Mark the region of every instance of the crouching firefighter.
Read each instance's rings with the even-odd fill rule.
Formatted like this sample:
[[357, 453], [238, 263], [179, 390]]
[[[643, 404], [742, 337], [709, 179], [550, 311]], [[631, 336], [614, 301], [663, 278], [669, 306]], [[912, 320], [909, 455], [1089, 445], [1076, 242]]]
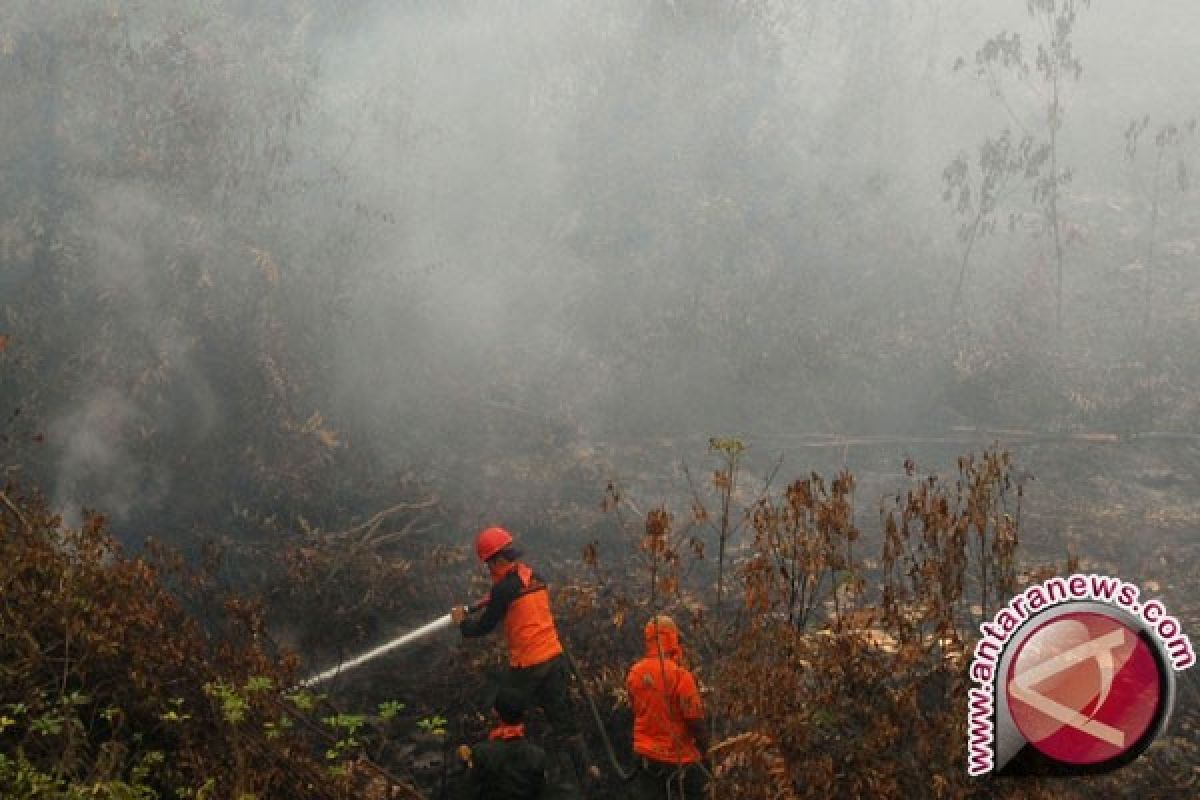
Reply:
[[467, 766], [467, 773], [459, 796], [464, 800], [539, 800], [545, 784], [546, 755], [543, 749], [525, 738], [524, 724], [525, 700], [521, 693], [513, 689], [505, 688], [498, 692], [493, 708], [500, 722], [490, 733], [488, 741], [470, 747], [462, 746], [458, 753]]
[[531, 568], [519, 560], [521, 554], [514, 548], [512, 535], [503, 528], [489, 527], [478, 534], [475, 544], [477, 556], [488, 568], [493, 584], [480, 616], [471, 616], [469, 608], [462, 606], [452, 609], [453, 618], [465, 638], [485, 636], [502, 622], [508, 649], [510, 667], [504, 685], [521, 693], [528, 702], [541, 708], [551, 726], [555, 749], [565, 750], [571, 760], [576, 779], [581, 785], [586, 777], [597, 778], [600, 772], [590, 761], [584, 740], [576, 724], [568, 696], [568, 667], [552, 614], [547, 586]]
[[634, 797], [643, 800], [701, 798], [705, 796], [707, 773], [702, 763], [702, 754], [707, 748], [707, 734], [704, 711], [696, 682], [691, 672], [681, 664], [683, 654], [676, 625], [670, 617], [659, 615], [650, 620], [644, 629], [645, 656], [630, 669], [626, 684], [634, 715], [633, 745], [637, 770], [633, 782]]

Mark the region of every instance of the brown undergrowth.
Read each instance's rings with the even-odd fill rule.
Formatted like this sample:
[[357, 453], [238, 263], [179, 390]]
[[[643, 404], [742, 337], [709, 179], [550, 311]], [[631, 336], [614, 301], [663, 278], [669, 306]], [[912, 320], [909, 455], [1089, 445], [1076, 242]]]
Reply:
[[[667, 610], [685, 624], [692, 666], [704, 685], [716, 744], [711, 752], [712, 798], [1061, 796], [1073, 790], [1029, 781], [1014, 783], [968, 779], [965, 756], [967, 660], [979, 620], [1025, 582], [1045, 577], [1053, 570], [1022, 571], [1018, 559], [1023, 491], [1008, 454], [996, 448], [960, 459], [951, 478], [921, 474], [914, 463], [906, 463], [907, 485], [879, 501], [880, 539], [869, 546], [859, 528], [854, 475], [845, 470], [828, 480], [815, 473], [777, 488], [773, 475], [752, 491], [741, 468], [742, 442], [713, 439], [711, 450], [719, 462], [706, 486], [693, 480], [691, 507], [684, 515], [662, 506], [640, 513], [619, 488], [611, 485], [606, 504], [637, 551], [634, 573], [645, 587], [639, 596], [621, 595], [607, 605], [613, 628], [620, 629], [654, 611]], [[599, 598], [605, 596], [605, 575], [592, 545], [584, 557], [593, 566]], [[619, 702], [618, 674], [606, 690]]]
[[[905, 464], [905, 484], [860, 512], [857, 481], [849, 471], [753, 485], [742, 466], [743, 445], [735, 440], [712, 441], [716, 467], [705, 480], [693, 479], [687, 509], [641, 508], [615, 483], [604, 501], [626, 542], [599, 537], [584, 548], [585, 576], [555, 586], [559, 623], [621, 756], [629, 755], [630, 714], [624, 692], [624, 672], [641, 648], [640, 628], [651, 612], [669, 611], [684, 628], [690, 663], [703, 685], [713, 731], [713, 798], [1110, 796], [1140, 776], [1138, 769], [1070, 784], [968, 780], [965, 760], [966, 668], [978, 623], [1014, 592], [1050, 572], [1021, 566], [1023, 488], [1008, 454], [996, 449], [961, 459], [947, 478]], [[422, 754], [486, 736], [485, 671], [502, 671], [501, 646], [464, 645], [435, 662], [390, 660], [353, 674], [339, 690], [358, 713], [345, 713], [318, 696], [280, 691], [296, 680], [295, 663], [272, 646], [261, 607], [245, 600], [223, 600], [211, 579], [152, 549], [139, 559], [122, 555], [96, 514], [78, 531], [66, 529], [37, 496], [22, 496], [11, 487], [0, 493], [0, 785], [19, 798], [131, 798], [414, 797], [411, 775], [429, 790], [453, 782], [453, 766], [418, 770]], [[448, 574], [463, 571], [464, 548], [432, 549], [413, 557], [423, 522], [387, 525], [386, 514], [427, 510], [424, 501], [385, 512], [341, 534], [306, 536], [273, 567], [288, 577], [271, 601], [315, 629], [347, 626], [366, 615], [431, 614], [449, 605]], [[534, 562], [564, 576], [577, 570], [549, 547]], [[341, 630], [348, 647], [372, 633]], [[423, 600], [393, 593], [406, 581]], [[624, 788], [611, 777], [604, 791], [619, 798]], [[536, 713], [530, 725], [536, 735], [545, 726]], [[430, 741], [414, 744], [414, 726]]]
[[147, 557], [127, 558], [108, 534], [103, 516], [91, 513], [79, 530], [68, 529], [38, 496], [23, 496], [11, 486], [0, 493], [0, 742], [0, 783], [7, 798], [296, 798], [411, 797], [416, 794], [362, 758], [353, 738], [365, 721], [335, 716], [316, 721], [320, 698], [284, 691], [295, 680], [293, 659], [272, 657], [265, 646], [261, 613], [252, 602], [227, 599], [223, 636], [212, 640], [164, 583], [164, 567]]

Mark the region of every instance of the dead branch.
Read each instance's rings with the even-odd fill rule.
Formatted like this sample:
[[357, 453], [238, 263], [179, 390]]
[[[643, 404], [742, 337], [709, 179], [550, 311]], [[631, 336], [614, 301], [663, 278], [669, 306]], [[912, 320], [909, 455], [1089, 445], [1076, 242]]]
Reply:
[[0, 500], [20, 522], [27, 530], [32, 528], [30, 522], [16, 504], [9, 498], [5, 492], [0, 491]]
[[423, 501], [412, 503], [402, 503], [380, 511], [363, 523], [345, 530], [321, 534], [314, 532], [312, 535], [328, 540], [350, 538], [356, 534], [365, 530], [367, 534], [363, 537], [364, 541], [369, 539], [388, 517], [401, 512], [426, 510], [439, 505], [439, 498], [435, 495]]

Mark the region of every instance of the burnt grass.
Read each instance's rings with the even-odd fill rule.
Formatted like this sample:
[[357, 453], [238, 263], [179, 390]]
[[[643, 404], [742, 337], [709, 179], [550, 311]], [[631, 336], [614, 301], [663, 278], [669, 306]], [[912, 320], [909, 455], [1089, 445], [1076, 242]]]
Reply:
[[[521, 534], [528, 558], [557, 586], [556, 608], [564, 638], [583, 666], [621, 757], [628, 758], [629, 715], [616, 696], [624, 670], [641, 654], [639, 604], [621, 598], [645, 598], [649, 579], [627, 555], [638, 547], [611, 512], [601, 510], [604, 485], [615, 476], [632, 507], [643, 512], [658, 505], [684, 512], [697, 485], [711, 476], [711, 457], [702, 437], [593, 445], [510, 473], [494, 497], [503, 513], [496, 516]], [[1019, 560], [1024, 574], [1043, 566], [1065, 571], [1069, 559], [1082, 571], [1112, 574], [1141, 585], [1145, 594], [1159, 596], [1193, 638], [1200, 627], [1200, 537], [1200, 500], [1195, 491], [1200, 470], [1200, 443], [1190, 439], [1117, 437], [1081, 438], [1023, 436], [1007, 447], [1024, 487], [1021, 510]], [[450, 746], [486, 737], [488, 722], [484, 712], [503, 671], [503, 647], [497, 640], [461, 644], [454, 634], [445, 634], [363, 669], [331, 692], [340, 706], [366, 708], [395, 697], [408, 702], [407, 722], [438, 713], [448, 721], [444, 738], [403, 732], [376, 755], [436, 797], [453, 781], [458, 766]], [[916, 437], [907, 442], [853, 441], [843, 445], [799, 442], [770, 451], [766, 442], [751, 444], [743, 475], [747, 504], [769, 474], [777, 486], [812, 470], [828, 475], [844, 464], [856, 475], [855, 519], [863, 534], [856, 546], [868, 575], [877, 564], [881, 543], [878, 507], [912, 482], [903, 465], [910, 458], [917, 474], [952, 474], [957, 457], [1004, 440], [986, 433], [959, 432], [947, 437]], [[1088, 798], [1134, 793], [1144, 796], [1184, 796], [1196, 786], [1200, 747], [1200, 689], [1191, 671], [1178, 674], [1176, 707], [1166, 734], [1132, 765], [1113, 774], [1038, 790]], [[475, 593], [486, 588], [466, 552], [459, 562], [424, 574], [437, 596], [461, 598], [464, 583]], [[687, 580], [700, 591], [711, 590], [713, 542], [706, 561], [692, 565]], [[604, 765], [601, 746], [580, 697], [574, 697], [595, 758]], [[406, 617], [415, 625], [441, 612], [436, 604], [418, 603]], [[582, 551], [589, 542], [598, 549], [598, 563], [585, 564]], [[731, 540], [731, 558], [736, 560], [742, 544]], [[536, 713], [529, 726], [536, 733], [543, 723]], [[619, 791], [619, 783], [609, 776], [608, 791]]]
[[[967, 780], [959, 748], [964, 739], [958, 662], [936, 648], [894, 653], [833, 632], [835, 614], [826, 595], [804, 630], [750, 626], [720, 654], [702, 633], [713, 628], [718, 543], [712, 526], [691, 519], [697, 501], [719, 513], [721, 465], [702, 436], [549, 448], [507, 463], [500, 481], [463, 464], [454, 496], [416, 491], [390, 515], [365, 514], [345, 531], [292, 531], [279, 538], [209, 548], [194, 568], [147, 549], [150, 568], [117, 559], [111, 572], [103, 547], [78, 591], [135, 578], [150, 633], [129, 644], [114, 628], [94, 645], [121, 672], [121, 647], [182, 654], [145, 678], [153, 689], [137, 700], [154, 733], [122, 745], [132, 760], [144, 749], [186, 756], [195, 776], [240, 770], [244, 786], [285, 787], [298, 764], [313, 786], [329, 768], [339, 769], [318, 796], [384, 798], [390, 780], [407, 797], [443, 797], [462, 770], [454, 749], [487, 736], [487, 708], [506, 667], [501, 635], [465, 643], [448, 630], [329, 682], [311, 711], [285, 706], [285, 715], [308, 722], [280, 740], [263, 734], [282, 712], [262, 694], [249, 697], [251, 720], [239, 744], [227, 738], [231, 724], [199, 684], [245, 685], [262, 676], [282, 686], [444, 614], [451, 604], [479, 599], [489, 584], [471, 554], [471, 535], [483, 521], [501, 522], [516, 532], [528, 559], [551, 582], [560, 633], [580, 666], [621, 760], [629, 759], [630, 715], [622, 696], [624, 673], [642, 652], [641, 628], [651, 608], [665, 607], [684, 621], [688, 649], [701, 682], [714, 688], [724, 797], [827, 796], [832, 792], [906, 797], [935, 785], [944, 796], [1194, 797], [1200, 760], [1200, 694], [1192, 671], [1179, 674], [1176, 709], [1165, 735], [1133, 764], [1113, 774], [1080, 780], [988, 783]], [[844, 530], [854, 528], [853, 555], [864, 583], [855, 604], [876, 614], [867, 624], [904, 637], [879, 616], [883, 538], [880, 511], [935, 472], [953, 487], [957, 460], [966, 453], [1008, 452], [1010, 490], [995, 511], [1017, 516], [1019, 537], [1015, 573], [1018, 583], [1040, 569], [1114, 574], [1159, 597], [1194, 641], [1200, 626], [1198, 559], [1200, 444], [1186, 437], [1043, 436], [957, 431], [943, 436], [843, 439], [798, 438], [778, 447], [750, 438], [731, 495], [724, 609], [731, 625], [753, 617], [754, 525], [741, 522], [769, 483], [776, 496], [797, 479], [851, 481]], [[61, 682], [65, 663], [79, 691], [98, 697], [122, 688], [120, 680], [93, 687], [76, 658], [61, 663], [29, 651], [18, 664], [12, 697]], [[74, 771], [96, 775], [87, 755], [133, 732], [82, 718]], [[604, 762], [602, 745], [576, 687], [574, 700], [595, 761], [606, 768], [598, 796], [620, 796], [621, 786]], [[362, 715], [367, 729], [347, 752], [326, 756], [338, 736], [326, 722], [339, 714]], [[62, 552], [43, 546], [38, 557], [69, 605], [75, 570]], [[158, 731], [182, 695], [207, 715], [183, 725], [182, 741]], [[56, 764], [54, 742], [18, 725], [0, 735]], [[53, 613], [23, 602], [39, 640], [58, 636]], [[165, 770], [147, 784], [168, 789], [183, 775]], [[228, 760], [251, 745], [264, 755], [258, 762]], [[646, 553], [662, 555], [653, 591]], [[544, 720], [536, 711], [528, 723], [534, 738], [545, 734]], [[914, 755], [921, 748], [941, 749], [935, 764]], [[380, 706], [398, 702], [402, 708], [385, 716]], [[786, 693], [807, 692], [798, 706]], [[904, 732], [914, 712], [922, 724]], [[42, 508], [46, 531], [56, 523]]]

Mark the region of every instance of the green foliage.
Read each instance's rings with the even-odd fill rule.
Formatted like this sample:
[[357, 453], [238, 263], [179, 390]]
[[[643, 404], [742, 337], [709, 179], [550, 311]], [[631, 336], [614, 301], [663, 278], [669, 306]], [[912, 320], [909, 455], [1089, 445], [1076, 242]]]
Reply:
[[181, 723], [193, 718], [190, 714], [185, 713], [181, 710], [184, 704], [184, 698], [174, 697], [169, 700], [170, 709], [160, 714], [160, 719], [165, 722], [170, 723]]
[[351, 736], [361, 729], [366, 721], [365, 715], [340, 713], [332, 716], [324, 717], [322, 720], [325, 724], [339, 731]]
[[416, 724], [420, 730], [428, 734], [436, 736], [445, 736], [448, 732], [446, 727], [448, 723], [447, 719], [439, 715], [433, 715], [419, 719]]
[[140, 783], [140, 777], [135, 769], [132, 783], [116, 780], [103, 780], [90, 783], [75, 783], [43, 772], [28, 761], [22, 752], [18, 752], [15, 760], [0, 752], [0, 785], [4, 791], [4, 797], [16, 800], [158, 800], [159, 796], [153, 789]]
[[359, 714], [348, 714], [341, 713], [321, 719], [323, 723], [333, 729], [336, 740], [333, 745], [325, 750], [325, 759], [332, 761], [339, 760], [363, 747], [365, 741], [358, 735], [366, 721], [366, 716]]
[[279, 738], [294, 727], [294, 723], [291, 717], [286, 714], [282, 714], [278, 720], [268, 720], [263, 723], [263, 730], [268, 739], [275, 739]]
[[203, 687], [206, 694], [217, 701], [225, 720], [232, 725], [238, 725], [245, 721], [248, 710], [250, 709], [253, 695], [272, 691], [276, 682], [269, 676], [256, 675], [248, 678], [241, 689], [221, 682], [209, 683]]
[[745, 449], [745, 443], [736, 438], [723, 438], [715, 437], [709, 439], [709, 446], [710, 450], [722, 453], [728, 458], [732, 459], [737, 457], [743, 453]]
[[206, 694], [217, 701], [225, 721], [232, 725], [237, 725], [244, 721], [249, 704], [245, 696], [234, 687], [220, 682], [206, 683], [203, 688]]
[[304, 712], [310, 712], [315, 709], [318, 701], [324, 699], [325, 695], [315, 695], [305, 690], [285, 695], [285, 698], [298, 709]]
[[33, 719], [29, 727], [31, 732], [36, 733], [42, 736], [56, 736], [62, 733], [63, 729], [64, 718], [57, 716], [43, 716]]
[[406, 707], [404, 703], [393, 700], [379, 704], [378, 711], [380, 718], [385, 721], [389, 721], [396, 717], [396, 715]]

